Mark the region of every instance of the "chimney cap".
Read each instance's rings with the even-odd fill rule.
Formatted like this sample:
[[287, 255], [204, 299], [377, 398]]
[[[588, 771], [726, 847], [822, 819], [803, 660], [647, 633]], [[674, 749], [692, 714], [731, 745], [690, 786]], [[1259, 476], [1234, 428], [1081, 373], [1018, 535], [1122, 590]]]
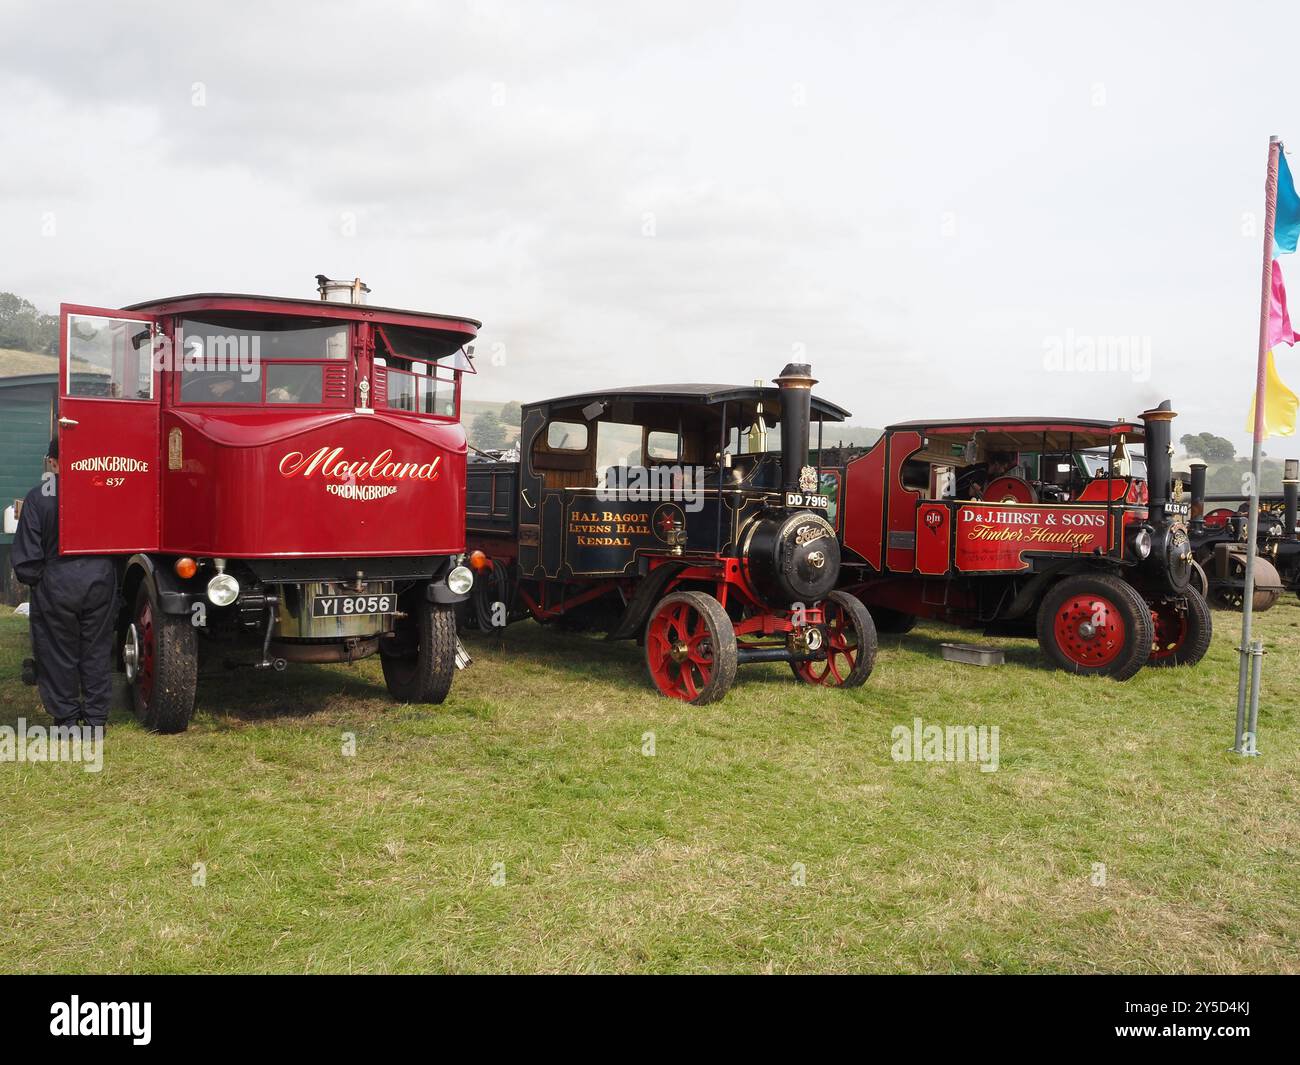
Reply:
[[1173, 411], [1171, 401], [1166, 399], [1157, 406], [1142, 412], [1140, 416], [1143, 420], [1162, 421], [1171, 420], [1178, 415]]
[[790, 363], [785, 366], [778, 377], [773, 382], [782, 388], [810, 388], [819, 382], [811, 376], [811, 365], [806, 363]]

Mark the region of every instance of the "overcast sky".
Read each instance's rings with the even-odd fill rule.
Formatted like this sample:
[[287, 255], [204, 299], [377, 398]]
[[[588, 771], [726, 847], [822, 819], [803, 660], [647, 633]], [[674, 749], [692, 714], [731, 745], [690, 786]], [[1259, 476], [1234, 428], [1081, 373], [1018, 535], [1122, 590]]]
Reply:
[[[1287, 3], [903, 3], [271, 3], [0, 3], [0, 285], [52, 311], [62, 301], [114, 306], [196, 290], [312, 296], [316, 273], [367, 280], [375, 303], [465, 315], [485, 321], [468, 398], [530, 400], [587, 386], [687, 380], [742, 381], [772, 377], [795, 355], [812, 362], [822, 393], [850, 408], [858, 425], [921, 417], [1056, 413], [1125, 417], [1166, 396], [1182, 414], [1176, 432], [1214, 430], [1242, 446], [1257, 347], [1263, 187], [1269, 133], [1300, 143], [1300, 96], [1286, 51], [1300, 34], [1300, 5]], [[1060, 368], [1061, 359], [1097, 345], [1125, 362], [1112, 372]], [[1300, 391], [1300, 352], [1281, 350], [1279, 370]], [[1271, 441], [1272, 454], [1300, 453], [1300, 443]], [[1300, 294], [1300, 256], [1283, 264]]]

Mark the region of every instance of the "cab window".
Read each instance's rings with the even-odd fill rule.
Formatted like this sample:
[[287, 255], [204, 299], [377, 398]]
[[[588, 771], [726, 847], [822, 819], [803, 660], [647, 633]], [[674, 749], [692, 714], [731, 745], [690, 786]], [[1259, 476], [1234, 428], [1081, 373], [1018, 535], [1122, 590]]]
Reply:
[[646, 457], [649, 462], [674, 462], [678, 460], [681, 447], [681, 438], [676, 432], [656, 431], [647, 432], [646, 443]]
[[[214, 315], [184, 318], [178, 323], [176, 345], [180, 361], [180, 400], [189, 403], [271, 403], [320, 405], [323, 401], [325, 368], [331, 363], [345, 363], [348, 350], [348, 323], [305, 318], [258, 315]], [[347, 373], [345, 364], [330, 372], [336, 376]]]
[[71, 396], [139, 400], [153, 399], [152, 331], [149, 322], [71, 314], [68, 318], [68, 334], [65, 340], [67, 354], [67, 394]]
[[642, 444], [643, 426], [614, 422], [600, 422], [597, 430], [596, 461], [598, 483], [602, 483], [606, 472], [611, 467], [637, 467], [643, 465]]
[[456, 417], [459, 372], [472, 369], [457, 349], [448, 354], [446, 338], [430, 332], [383, 324], [374, 328], [375, 363], [386, 368], [387, 405], [390, 409], [449, 417]]
[[547, 429], [547, 447], [552, 450], [586, 451], [588, 443], [588, 428], [585, 424], [559, 421], [551, 421]]

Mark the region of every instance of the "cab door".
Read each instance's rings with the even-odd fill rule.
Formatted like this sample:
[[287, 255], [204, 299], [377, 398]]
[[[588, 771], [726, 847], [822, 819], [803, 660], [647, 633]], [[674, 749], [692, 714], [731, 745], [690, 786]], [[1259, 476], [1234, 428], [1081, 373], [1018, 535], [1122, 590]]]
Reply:
[[60, 549], [63, 554], [107, 554], [158, 550], [160, 537], [159, 404], [159, 371], [155, 368], [154, 341], [159, 326], [155, 315], [65, 304], [60, 307], [59, 492]]

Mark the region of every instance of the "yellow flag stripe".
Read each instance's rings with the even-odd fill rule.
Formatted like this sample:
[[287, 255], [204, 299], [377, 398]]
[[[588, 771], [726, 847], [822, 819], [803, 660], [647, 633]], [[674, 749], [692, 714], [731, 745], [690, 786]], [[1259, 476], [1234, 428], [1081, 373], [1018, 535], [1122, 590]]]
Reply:
[[[1300, 406], [1300, 399], [1280, 378], [1274, 360], [1274, 354], [1271, 350], [1267, 353], [1264, 410], [1264, 436], [1293, 436], [1296, 429], [1297, 411]], [[1252, 396], [1246, 427], [1247, 432], [1253, 434], [1255, 421], [1255, 401]]]

